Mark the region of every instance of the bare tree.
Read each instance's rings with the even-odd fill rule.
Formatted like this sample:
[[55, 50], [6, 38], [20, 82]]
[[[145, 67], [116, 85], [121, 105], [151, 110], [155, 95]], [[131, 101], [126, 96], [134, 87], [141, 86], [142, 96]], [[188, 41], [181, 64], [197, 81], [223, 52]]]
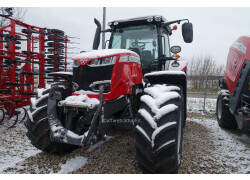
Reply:
[[191, 83], [191, 87], [195, 89], [202, 89], [206, 76], [207, 75], [211, 77], [214, 76], [221, 76], [223, 75], [225, 66], [222, 63], [221, 65], [216, 62], [211, 55], [207, 55], [205, 56], [193, 57], [189, 62], [187, 70], [187, 73], [190, 78]]
[[[15, 7], [13, 7], [12, 10], [13, 13], [12, 18], [16, 19], [17, 20], [23, 21], [27, 11], [27, 8]], [[4, 18], [5, 17], [0, 17], [0, 28], [5, 26], [8, 25], [9, 22], [8, 19]], [[5, 12], [5, 8], [7, 7], [0, 7], [0, 14], [8, 14]]]

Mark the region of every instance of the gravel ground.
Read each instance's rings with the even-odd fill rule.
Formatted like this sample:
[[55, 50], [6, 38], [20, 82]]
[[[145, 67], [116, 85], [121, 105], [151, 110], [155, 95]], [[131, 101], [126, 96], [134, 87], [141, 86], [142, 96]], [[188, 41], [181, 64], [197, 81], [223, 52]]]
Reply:
[[232, 131], [228, 131], [221, 129], [218, 125], [216, 120], [214, 116], [193, 114], [189, 114], [189, 116], [183, 140], [183, 151], [182, 164], [179, 173], [196, 173], [194, 174], [203, 173], [215, 174], [220, 173], [250, 173], [250, 131], [245, 131], [243, 132], [238, 130]]
[[[90, 148], [84, 147], [77, 150], [69, 154], [61, 156], [55, 155], [49, 155], [38, 150], [31, 146], [25, 135], [25, 127], [20, 123], [15, 129], [8, 130], [4, 126], [0, 126], [1, 134], [6, 134], [7, 136], [0, 136], [0, 173], [63, 173], [62, 169], [67, 169], [67, 164], [73, 160], [82, 159], [87, 162], [78, 162], [79, 166], [67, 171], [67, 173], [132, 173], [142, 173], [137, 166], [137, 162], [135, 158], [135, 134], [130, 131], [115, 131], [110, 133], [111, 138], [106, 142], [102, 142]], [[184, 130], [183, 145], [183, 152], [182, 163], [179, 172], [183, 174], [190, 173], [249, 173], [250, 169], [249, 165], [250, 159], [250, 132], [232, 131], [225, 131], [220, 128], [216, 129], [217, 125], [214, 115], [207, 115], [193, 114], [189, 113], [187, 122]], [[219, 133], [226, 133], [226, 135], [219, 137], [215, 134], [218, 130]], [[234, 146], [228, 146], [228, 143], [235, 144]], [[235, 154], [234, 151], [239, 153]], [[216, 131], [215, 133], [212, 128]]]

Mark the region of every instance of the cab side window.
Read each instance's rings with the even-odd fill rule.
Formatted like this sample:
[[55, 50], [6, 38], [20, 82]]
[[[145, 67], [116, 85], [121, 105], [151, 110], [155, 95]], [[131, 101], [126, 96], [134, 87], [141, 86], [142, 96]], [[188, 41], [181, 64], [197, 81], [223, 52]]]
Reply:
[[[169, 57], [171, 56], [170, 51], [169, 38], [168, 34], [166, 30], [162, 28], [161, 30], [162, 46], [162, 55], [167, 56], [165, 57]], [[164, 66], [163, 69], [164, 70], [168, 70], [170, 61], [166, 61]]]

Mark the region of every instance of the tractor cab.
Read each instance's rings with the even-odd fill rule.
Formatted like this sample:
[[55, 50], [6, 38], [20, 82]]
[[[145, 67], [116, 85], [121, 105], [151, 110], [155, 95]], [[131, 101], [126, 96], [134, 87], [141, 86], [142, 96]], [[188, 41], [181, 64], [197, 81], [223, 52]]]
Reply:
[[[175, 23], [179, 23], [184, 20], [171, 21], [167, 21], [163, 16], [145, 16], [147, 17], [132, 18], [130, 19], [113, 21], [109, 23], [110, 29], [102, 32], [111, 32], [108, 49], [127, 49], [136, 52], [140, 56], [142, 67], [143, 74], [154, 71], [167, 70], [169, 64], [169, 60], [177, 60], [171, 57], [170, 48], [169, 37], [172, 33], [172, 28], [168, 25]], [[188, 22], [183, 24], [182, 29], [183, 37], [185, 42], [191, 43], [193, 38], [192, 24]], [[189, 20], [183, 19], [187, 21]]]

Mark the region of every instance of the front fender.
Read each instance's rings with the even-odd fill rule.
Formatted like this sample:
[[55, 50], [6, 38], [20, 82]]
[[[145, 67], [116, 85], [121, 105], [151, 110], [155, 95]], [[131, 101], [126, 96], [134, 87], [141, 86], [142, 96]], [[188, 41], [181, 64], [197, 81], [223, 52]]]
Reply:
[[69, 82], [72, 82], [73, 77], [73, 73], [71, 72], [66, 72], [62, 71], [60, 72], [56, 72], [50, 73], [47, 75], [52, 76], [57, 76], [62, 78]]

